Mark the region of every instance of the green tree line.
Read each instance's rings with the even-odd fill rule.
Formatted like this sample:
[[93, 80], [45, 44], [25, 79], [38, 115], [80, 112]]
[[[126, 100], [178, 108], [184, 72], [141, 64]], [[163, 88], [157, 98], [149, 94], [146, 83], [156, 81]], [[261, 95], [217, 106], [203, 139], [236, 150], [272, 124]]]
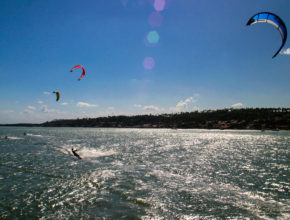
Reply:
[[39, 124], [39, 126], [50, 127], [120, 127], [125, 128], [129, 127], [144, 128], [195, 128], [218, 129], [279, 129], [290, 130], [290, 108], [249, 108], [237, 109], [229, 108], [231, 109], [210, 110], [175, 113], [171, 114], [147, 115], [123, 116], [125, 115], [93, 118], [73, 119], [67, 119], [55, 120]]

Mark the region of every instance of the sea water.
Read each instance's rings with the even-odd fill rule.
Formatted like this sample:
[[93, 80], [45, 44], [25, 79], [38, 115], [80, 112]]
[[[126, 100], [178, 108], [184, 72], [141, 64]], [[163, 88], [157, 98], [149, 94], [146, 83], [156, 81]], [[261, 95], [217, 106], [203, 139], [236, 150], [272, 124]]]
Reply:
[[[290, 200], [289, 161], [290, 131], [247, 131], [225, 130], [134, 129], [88, 128], [38, 128], [16, 127], [0, 127], [0, 219], [193, 219], [290, 219]], [[72, 154], [71, 148], [77, 149], [79, 154], [83, 159], [79, 159]]]

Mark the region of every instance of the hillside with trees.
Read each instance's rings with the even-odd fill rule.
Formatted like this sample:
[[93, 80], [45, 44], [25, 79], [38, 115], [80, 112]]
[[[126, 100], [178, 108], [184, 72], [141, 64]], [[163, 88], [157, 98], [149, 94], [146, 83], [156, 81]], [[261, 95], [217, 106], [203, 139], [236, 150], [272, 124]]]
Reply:
[[230, 108], [232, 109], [210, 110], [177, 113], [173, 114], [147, 115], [125, 116], [113, 116], [93, 118], [73, 119], [65, 119], [55, 120], [39, 124], [27, 124], [23, 123], [19, 124], [2, 124], [1, 126], [31, 126], [54, 127], [100, 127], [123, 128], [180, 128], [187, 129], [191, 128], [210, 129], [249, 129], [272, 130], [290, 130], [290, 108], [254, 108], [236, 109]]
[[39, 126], [50, 127], [105, 127], [128, 128], [192, 128], [215, 129], [246, 129], [289, 130], [290, 128], [290, 108], [254, 108], [236, 109], [230, 108], [232, 109], [209, 110], [189, 112], [185, 112], [173, 114], [147, 115], [125, 116], [113, 116], [94, 118], [70, 119], [56, 120], [39, 124]]

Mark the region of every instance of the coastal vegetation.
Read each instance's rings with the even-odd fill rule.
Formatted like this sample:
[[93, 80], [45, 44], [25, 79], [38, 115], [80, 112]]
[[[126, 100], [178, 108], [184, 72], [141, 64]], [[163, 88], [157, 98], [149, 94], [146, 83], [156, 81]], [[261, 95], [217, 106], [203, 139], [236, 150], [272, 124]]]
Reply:
[[60, 119], [38, 124], [28, 124], [24, 123], [14, 124], [6, 124], [1, 126], [31, 126], [54, 127], [105, 127], [128, 128], [184, 128], [219, 129], [250, 129], [273, 130], [290, 130], [290, 108], [246, 108], [240, 109], [228, 108], [230, 109], [210, 110], [166, 114], [152, 115], [154, 114], [144, 115], [127, 116], [123, 115], [93, 118], [71, 119]]

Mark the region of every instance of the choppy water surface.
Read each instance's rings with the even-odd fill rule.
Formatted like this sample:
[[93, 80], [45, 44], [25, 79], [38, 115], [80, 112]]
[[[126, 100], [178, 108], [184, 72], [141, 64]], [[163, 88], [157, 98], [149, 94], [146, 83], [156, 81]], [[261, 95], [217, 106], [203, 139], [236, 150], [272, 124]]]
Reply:
[[[237, 218], [264, 219], [290, 219], [289, 174], [289, 161], [290, 132], [282, 131], [276, 132], [264, 131], [175, 130], [165, 129], [110, 129], [88, 128], [26, 128], [0, 127], [0, 219], [93, 219], [101, 217], [105, 219], [229, 219]], [[71, 147], [78, 149], [82, 160], [78, 159], [71, 154]], [[10, 140], [5, 139], [6, 134]]]

